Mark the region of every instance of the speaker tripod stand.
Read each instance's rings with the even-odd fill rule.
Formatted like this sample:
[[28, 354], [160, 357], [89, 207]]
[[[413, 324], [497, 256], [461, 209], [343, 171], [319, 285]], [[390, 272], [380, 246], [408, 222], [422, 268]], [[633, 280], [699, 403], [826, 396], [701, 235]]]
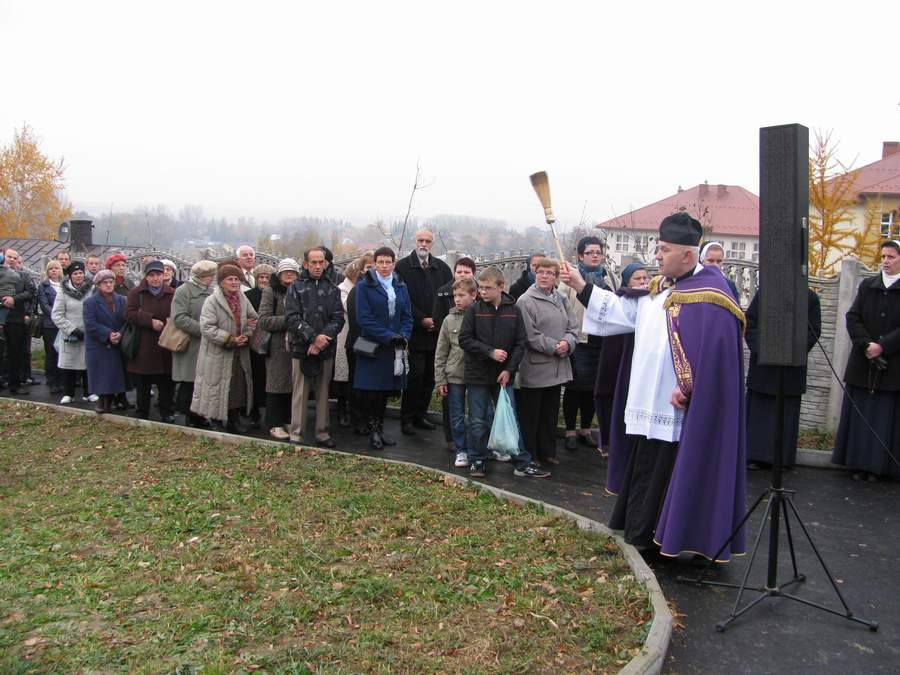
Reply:
[[[784, 422], [783, 367], [779, 367], [776, 401], [777, 414], [776, 437], [771, 485], [759, 496], [729, 537], [696, 577], [679, 576], [677, 581], [700, 585], [725, 587], [738, 589], [733, 607], [729, 616], [716, 624], [716, 631], [723, 632], [736, 619], [768, 598], [786, 598], [866, 626], [872, 631], [877, 631], [878, 623], [855, 616], [850, 609], [825, 561], [798, 513], [791, 497], [796, 491], [784, 489], [782, 482], [782, 441], [784, 433]], [[842, 612], [785, 591], [806, 580], [806, 575], [799, 573], [790, 519], [795, 519], [826, 575], [843, 608]], [[713, 564], [733, 541], [750, 517], [766, 501], [762, 520], [753, 545], [752, 552], [740, 584], [709, 580], [703, 578]], [[769, 526], [769, 541], [767, 578], [764, 586], [753, 586], [748, 583], [750, 574], [757, 556], [764, 532]], [[786, 581], [778, 582], [779, 535], [782, 522], [782, 515], [790, 555], [793, 576]], [[759, 593], [758, 597], [741, 606], [743, 595], [749, 591]]]

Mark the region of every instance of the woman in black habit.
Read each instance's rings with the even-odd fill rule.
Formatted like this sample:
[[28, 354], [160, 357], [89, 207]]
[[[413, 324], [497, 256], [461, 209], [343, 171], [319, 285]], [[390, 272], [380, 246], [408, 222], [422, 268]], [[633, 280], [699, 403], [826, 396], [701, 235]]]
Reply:
[[[874, 481], [889, 477], [900, 478], [900, 357], [900, 240], [884, 241], [881, 246], [882, 271], [879, 275], [862, 280], [855, 300], [846, 316], [847, 330], [853, 344], [843, 379], [847, 386], [832, 461], [854, 470], [853, 479]], [[884, 450], [883, 443], [889, 448], [893, 456]]]
[[[745, 339], [750, 351], [750, 358], [747, 379], [747, 450], [748, 466], [751, 470], [769, 467], [774, 464], [778, 413], [776, 402], [778, 379], [778, 366], [758, 364], [760, 342], [759, 291], [757, 291], [746, 313], [746, 326]], [[795, 464], [802, 396], [806, 390], [807, 365], [783, 367], [783, 388], [785, 412], [783, 434], [780, 444], [783, 468], [790, 468]], [[817, 294], [808, 289], [807, 312], [807, 353], [812, 349], [821, 333], [821, 307]]]

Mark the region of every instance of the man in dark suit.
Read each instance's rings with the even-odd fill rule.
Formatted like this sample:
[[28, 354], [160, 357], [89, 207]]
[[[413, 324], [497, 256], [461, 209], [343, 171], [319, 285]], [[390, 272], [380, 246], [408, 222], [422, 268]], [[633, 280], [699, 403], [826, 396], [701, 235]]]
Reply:
[[437, 290], [454, 277], [447, 264], [431, 255], [434, 238], [429, 230], [419, 230], [415, 236], [415, 248], [409, 255], [397, 262], [395, 271], [408, 287], [412, 307], [413, 328], [409, 346], [409, 373], [406, 388], [403, 392], [401, 404], [401, 431], [407, 435], [415, 433], [414, 427], [431, 430], [436, 426], [425, 417], [434, 386], [434, 361], [437, 339], [436, 325], [432, 314]]

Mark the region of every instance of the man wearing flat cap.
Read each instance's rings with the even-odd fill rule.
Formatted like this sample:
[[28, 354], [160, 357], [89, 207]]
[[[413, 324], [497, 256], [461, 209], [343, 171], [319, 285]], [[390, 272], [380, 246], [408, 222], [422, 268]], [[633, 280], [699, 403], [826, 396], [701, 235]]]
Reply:
[[577, 270], [570, 267], [562, 273], [563, 280], [578, 292], [578, 299], [585, 307], [583, 331], [597, 335], [636, 333], [625, 419], [630, 449], [622, 488], [609, 526], [624, 531], [625, 540], [646, 551], [657, 549], [663, 555], [695, 554], [723, 561], [746, 550], [743, 529], [725, 550], [718, 551], [745, 514], [745, 414], [742, 396], [743, 368], [741, 340], [745, 318], [718, 269], [698, 264], [701, 224], [682, 210], [662, 220], [655, 256], [660, 269], [647, 292], [619, 296], [585, 282]]

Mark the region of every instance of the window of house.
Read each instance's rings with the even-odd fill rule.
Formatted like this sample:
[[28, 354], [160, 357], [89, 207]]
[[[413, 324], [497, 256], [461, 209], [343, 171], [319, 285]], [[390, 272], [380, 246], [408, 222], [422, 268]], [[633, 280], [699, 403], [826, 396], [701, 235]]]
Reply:
[[746, 258], [746, 242], [740, 241], [730, 241], [730, 247], [727, 253], [727, 258], [738, 259], [742, 260]]
[[617, 233], [615, 236], [615, 252], [625, 252], [629, 251], [629, 239], [628, 235], [624, 234]]
[[883, 238], [894, 238], [900, 235], [900, 221], [895, 217], [895, 213], [893, 212], [882, 213], [881, 222], [881, 234]]
[[752, 261], [757, 262], [759, 261], [759, 242], [754, 242], [753, 247], [752, 257]]

